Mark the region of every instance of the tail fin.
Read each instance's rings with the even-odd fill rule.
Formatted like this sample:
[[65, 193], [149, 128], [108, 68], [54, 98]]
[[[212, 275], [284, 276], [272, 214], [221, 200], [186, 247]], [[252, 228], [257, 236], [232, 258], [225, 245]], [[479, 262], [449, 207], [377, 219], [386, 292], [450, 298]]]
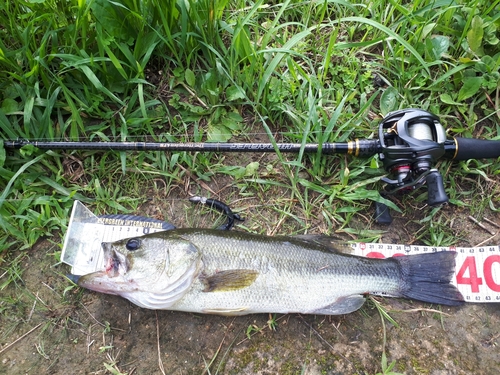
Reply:
[[455, 261], [456, 253], [452, 251], [443, 251], [441, 252], [395, 257], [400, 264], [405, 282], [403, 289], [401, 293], [404, 297], [431, 303], [455, 306], [464, 303], [464, 299], [462, 295], [456, 287], [450, 283], [455, 273]]

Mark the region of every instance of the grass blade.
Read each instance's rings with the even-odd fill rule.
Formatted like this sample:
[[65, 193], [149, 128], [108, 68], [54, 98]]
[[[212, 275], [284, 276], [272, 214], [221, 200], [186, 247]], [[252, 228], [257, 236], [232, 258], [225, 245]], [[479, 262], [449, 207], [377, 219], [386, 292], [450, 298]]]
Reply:
[[388, 38], [395, 40], [407, 49], [417, 60], [421, 65], [424, 70], [430, 75], [430, 71], [428, 65], [424, 60], [420, 54], [411, 44], [398, 34], [392, 30], [378, 22], [372, 19], [361, 17], [354, 16], [352, 17], [344, 17], [338, 20], [331, 21], [333, 23], [337, 23], [352, 22], [363, 23], [371, 26], [378, 29], [387, 35]]

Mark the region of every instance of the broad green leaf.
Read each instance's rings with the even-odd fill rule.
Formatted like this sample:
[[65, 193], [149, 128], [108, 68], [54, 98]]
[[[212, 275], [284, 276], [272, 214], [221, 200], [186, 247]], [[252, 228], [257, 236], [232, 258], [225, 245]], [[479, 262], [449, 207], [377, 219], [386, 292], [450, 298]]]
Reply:
[[395, 109], [397, 105], [397, 99], [398, 93], [397, 89], [391, 86], [386, 89], [383, 93], [380, 99], [380, 109], [382, 113], [384, 116]]
[[175, 67], [172, 71], [173, 75], [177, 78], [181, 78], [182, 74], [184, 71], [184, 69], [183, 68], [178, 66], [179, 67]]
[[483, 35], [484, 31], [483, 30], [483, 22], [482, 18], [477, 14], [472, 20], [470, 29], [467, 34], [467, 41], [471, 50], [475, 53], [479, 53], [482, 45]]
[[212, 124], [208, 126], [207, 133], [207, 142], [226, 142], [230, 139], [232, 135], [228, 128], [219, 124], [216, 125]]
[[1, 108], [4, 113], [9, 114], [18, 111], [18, 103], [16, 100], [9, 98], [5, 98], [2, 103]]
[[189, 68], [185, 70], [185, 80], [187, 84], [191, 87], [193, 87], [195, 86], [196, 78], [194, 72], [190, 69]]
[[25, 128], [25, 133], [29, 135], [29, 130], [27, 130], [28, 125], [32, 122], [31, 121], [33, 114], [34, 101], [35, 97], [31, 95], [27, 98], [27, 99], [25, 103], [23, 120]]
[[227, 88], [226, 93], [226, 97], [228, 101], [235, 101], [241, 99], [245, 99], [245, 94], [242, 89], [236, 86], [231, 86]]
[[259, 162], [252, 162], [248, 164], [245, 169], [245, 176], [253, 176], [257, 171], [260, 165]]
[[455, 101], [454, 101], [450, 94], [446, 93], [444, 93], [440, 95], [440, 99], [443, 103], [451, 105], [461, 105], [463, 104]]
[[19, 150], [21, 155], [24, 157], [28, 157], [32, 155], [36, 150], [35, 146], [31, 144], [29, 144], [22, 146]]
[[225, 116], [232, 119], [234, 121], [238, 122], [242, 122], [243, 120], [243, 118], [239, 113], [235, 112], [227, 112]]
[[436, 59], [440, 59], [443, 55], [447, 53], [450, 45], [450, 42], [448, 37], [440, 35], [437, 35], [431, 38], [431, 40], [434, 54], [436, 58]]
[[133, 33], [135, 31], [130, 22], [125, 22], [124, 17], [129, 11], [122, 3], [105, 0], [95, 0], [91, 2], [90, 8], [92, 9], [92, 14], [96, 19], [97, 21], [107, 33], [115, 38], [119, 38], [123, 40], [127, 40], [131, 37], [138, 37]]
[[426, 38], [429, 35], [436, 25], [436, 23], [430, 23], [426, 25], [425, 25], [422, 30], [422, 38]]
[[497, 28], [495, 24], [496, 23], [490, 23], [489, 25], [485, 27], [483, 31], [484, 33], [483, 38], [484, 42], [490, 45], [497, 45], [500, 41], [497, 37]]
[[246, 170], [246, 168], [239, 166], [237, 167], [236, 167], [232, 170], [228, 174], [232, 175], [235, 179], [239, 179], [245, 176]]
[[225, 113], [220, 119], [220, 123], [225, 127], [229, 129], [234, 132], [240, 130], [242, 126], [241, 125], [243, 119], [238, 113], [232, 112], [228, 112], [230, 113]]
[[471, 97], [477, 93], [480, 88], [483, 81], [483, 77], [466, 77], [463, 81], [463, 85], [459, 92], [457, 101], [462, 101]]
[[241, 122], [239, 121], [234, 120], [233, 118], [224, 116], [221, 120], [221, 124], [225, 127], [233, 131], [235, 131], [240, 130], [241, 126]]

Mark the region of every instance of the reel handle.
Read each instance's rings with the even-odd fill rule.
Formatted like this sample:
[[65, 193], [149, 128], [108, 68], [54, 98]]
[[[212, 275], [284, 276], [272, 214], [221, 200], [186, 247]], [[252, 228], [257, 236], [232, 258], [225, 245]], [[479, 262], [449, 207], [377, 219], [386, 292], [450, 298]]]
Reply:
[[426, 177], [426, 183], [428, 187], [428, 204], [431, 206], [436, 206], [444, 204], [448, 202], [449, 200], [444, 188], [443, 179], [440, 173], [436, 170], [431, 170], [429, 174]]
[[392, 223], [393, 219], [391, 215], [389, 207], [383, 203], [379, 202], [375, 202], [375, 214], [374, 218], [377, 223], [379, 224], [383, 224], [387, 225]]

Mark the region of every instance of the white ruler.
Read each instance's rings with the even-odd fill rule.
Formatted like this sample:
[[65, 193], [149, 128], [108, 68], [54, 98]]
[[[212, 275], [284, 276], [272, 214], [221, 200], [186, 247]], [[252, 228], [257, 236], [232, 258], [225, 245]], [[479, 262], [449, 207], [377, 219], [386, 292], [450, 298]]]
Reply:
[[392, 244], [366, 243], [351, 244], [353, 249], [352, 255], [376, 258], [383, 258], [395, 256], [417, 254], [441, 251], [457, 251], [455, 275], [452, 281], [463, 295], [466, 302], [500, 302], [500, 246], [468, 247], [439, 247]]
[[62, 249], [61, 258], [62, 262], [72, 266], [71, 273], [75, 275], [84, 275], [102, 269], [104, 262], [104, 256], [101, 243], [105, 242], [112, 242], [127, 238], [139, 236], [168, 229], [173, 227], [164, 222], [143, 217], [123, 215], [115, 215], [115, 217], [97, 217], [80, 202], [75, 200]]

